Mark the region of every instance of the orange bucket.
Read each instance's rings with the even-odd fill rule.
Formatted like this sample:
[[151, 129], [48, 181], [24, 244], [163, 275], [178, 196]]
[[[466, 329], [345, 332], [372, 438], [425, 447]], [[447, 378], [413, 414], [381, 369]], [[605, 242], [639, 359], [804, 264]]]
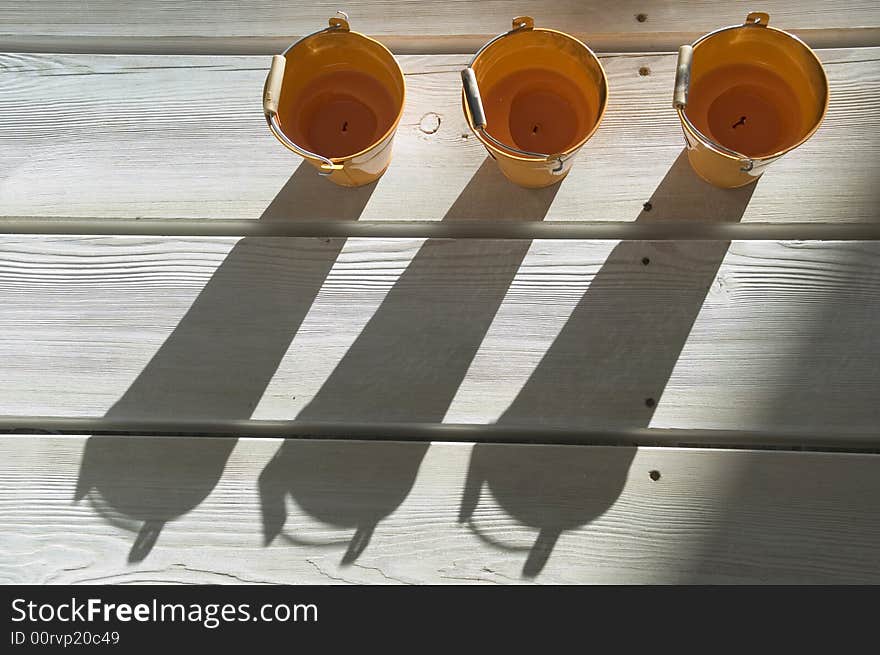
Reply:
[[358, 186], [370, 183], [380, 177], [390, 163], [392, 141], [403, 112], [405, 97], [404, 75], [390, 51], [380, 43], [350, 29], [346, 14], [331, 19], [328, 27], [305, 37], [288, 47], [283, 54], [274, 56], [263, 92], [263, 108], [270, 130], [281, 143], [304, 158], [332, 181], [342, 186]]
[[523, 16], [513, 19], [512, 29], [486, 43], [476, 54], [468, 67], [462, 71], [463, 88], [462, 95], [463, 110], [470, 127], [498, 164], [505, 176], [518, 185], [535, 188], [544, 187], [560, 182], [570, 170], [575, 155], [599, 127], [607, 102], [607, 78], [599, 60], [587, 46], [574, 37], [551, 29], [535, 28], [533, 17]]
[[827, 110], [829, 99], [827, 78], [818, 57], [806, 44], [791, 34], [769, 26], [769, 14], [754, 11], [748, 15], [744, 24], [723, 28], [703, 36], [694, 43], [680, 47], [673, 102], [680, 119], [687, 145], [689, 161], [698, 175], [715, 186], [726, 188], [738, 187], [754, 182], [769, 164], [806, 141], [818, 128]]

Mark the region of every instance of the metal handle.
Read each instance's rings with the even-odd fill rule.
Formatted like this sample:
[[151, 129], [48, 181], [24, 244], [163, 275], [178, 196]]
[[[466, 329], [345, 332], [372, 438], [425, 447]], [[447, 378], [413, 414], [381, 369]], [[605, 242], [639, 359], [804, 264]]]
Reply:
[[673, 100], [673, 108], [680, 109], [684, 109], [687, 105], [693, 57], [693, 47], [690, 45], [683, 45], [679, 48], [678, 55]]
[[329, 22], [329, 27], [314, 32], [300, 39], [288, 47], [283, 54], [273, 56], [272, 63], [264, 86], [263, 97], [263, 104], [264, 114], [270, 129], [273, 133], [284, 145], [304, 158], [316, 159], [322, 162], [318, 174], [322, 176], [329, 176], [335, 171], [342, 170], [344, 165], [335, 163], [330, 159], [301, 147], [291, 140], [282, 130], [278, 121], [278, 109], [286, 64], [286, 53], [292, 49], [298, 43], [317, 34], [329, 31], [350, 31], [347, 13], [340, 11], [336, 12], [342, 17], [330, 17]]
[[487, 123], [481, 98], [474, 71], [471, 67], [462, 70], [462, 77], [467, 107], [470, 114], [474, 129], [479, 131], [485, 138], [501, 149], [528, 157], [539, 158], [548, 161], [557, 160], [558, 164], [551, 172], [557, 173], [563, 171], [564, 159], [561, 153], [557, 155], [528, 151], [503, 143], [491, 135], [486, 128]]
[[534, 21], [533, 17], [527, 16], [517, 16], [512, 21], [512, 29], [504, 33], [498, 35], [487, 42], [483, 46], [477, 50], [472, 59], [470, 65], [471, 67], [482, 52], [499, 40], [514, 33], [524, 30], [534, 30]]
[[[768, 27], [770, 20], [770, 15], [765, 12], [751, 12], [746, 16], [745, 24], [761, 27]], [[740, 169], [743, 172], [752, 172], [755, 167], [755, 162], [750, 158], [742, 158], [743, 163]], [[735, 151], [730, 151], [736, 154]]]
[[512, 29], [495, 37], [481, 47], [474, 56], [469, 66], [461, 71], [461, 75], [466, 103], [474, 129], [479, 131], [485, 138], [501, 149], [525, 156], [544, 159], [548, 161], [557, 160], [559, 165], [550, 172], [558, 173], [562, 171], [564, 164], [563, 155], [557, 155], [528, 151], [503, 143], [486, 131], [487, 121], [475, 72], [472, 67], [478, 56], [488, 47], [499, 40], [511, 34], [524, 30], [534, 30], [534, 19], [529, 16], [520, 16], [512, 19]]
[[[690, 85], [693, 60], [693, 47], [689, 45], [683, 45], [679, 48], [672, 107], [683, 112], [687, 105]], [[741, 172], [750, 172], [754, 167], [754, 161], [738, 152], [713, 141], [713, 147], [724, 153], [742, 160]], [[689, 119], [682, 112], [682, 119], [690, 124]]]

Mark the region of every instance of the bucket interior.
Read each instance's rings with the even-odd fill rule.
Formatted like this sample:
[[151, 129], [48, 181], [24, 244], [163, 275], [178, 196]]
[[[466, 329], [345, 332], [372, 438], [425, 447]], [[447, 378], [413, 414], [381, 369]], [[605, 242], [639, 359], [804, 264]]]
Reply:
[[524, 150], [547, 154], [566, 152], [581, 145], [595, 128], [601, 116], [607, 93], [604, 76], [597, 60], [582, 44], [562, 34], [537, 30], [509, 34], [485, 50], [473, 65], [481, 93], [487, 122], [486, 129], [496, 139]]
[[780, 153], [796, 145], [809, 135], [822, 119], [827, 98], [827, 82], [820, 65], [805, 44], [779, 31], [757, 26], [746, 26], [719, 32], [698, 43], [694, 50], [691, 83], [685, 113], [695, 128], [710, 140], [744, 155], [757, 158]]
[[332, 159], [343, 159], [367, 149], [379, 142], [394, 125], [402, 111], [404, 96], [403, 75], [392, 55], [378, 44], [358, 34], [334, 30], [312, 36], [294, 46], [286, 55], [286, 64], [279, 104], [278, 117], [280, 128], [291, 140], [308, 150]]

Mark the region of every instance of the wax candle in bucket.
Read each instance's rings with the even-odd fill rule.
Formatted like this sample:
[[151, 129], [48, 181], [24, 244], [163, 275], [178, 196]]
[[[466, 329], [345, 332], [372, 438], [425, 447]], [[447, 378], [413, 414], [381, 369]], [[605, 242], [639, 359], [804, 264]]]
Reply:
[[302, 156], [332, 181], [343, 186], [359, 186], [374, 181], [385, 171], [391, 159], [391, 144], [402, 114], [405, 96], [404, 76], [393, 56], [383, 45], [359, 33], [351, 32], [346, 18], [330, 18], [330, 27], [303, 38], [288, 48], [283, 55], [275, 55], [264, 89], [264, 111], [271, 130], [281, 143]]
[[721, 187], [734, 187], [752, 183], [764, 170], [766, 165], [807, 140], [819, 126], [828, 104], [827, 80], [818, 58], [802, 41], [783, 31], [768, 27], [769, 15], [752, 12], [744, 25], [718, 30], [681, 49], [673, 103], [679, 114], [687, 143], [689, 160], [697, 173], [711, 183]]
[[573, 37], [555, 30], [535, 28], [532, 17], [524, 16], [513, 19], [513, 29], [485, 44], [474, 57], [469, 67], [462, 71], [463, 85], [462, 100], [465, 116], [471, 128], [510, 180], [524, 187], [544, 187], [561, 181], [571, 168], [574, 156], [596, 130], [604, 113], [607, 100], [607, 81], [600, 62], [588, 47]]

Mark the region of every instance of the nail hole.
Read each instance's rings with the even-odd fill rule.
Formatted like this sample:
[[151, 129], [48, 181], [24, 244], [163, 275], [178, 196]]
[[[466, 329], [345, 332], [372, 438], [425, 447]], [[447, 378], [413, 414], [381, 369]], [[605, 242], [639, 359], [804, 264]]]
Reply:
[[647, 19], [647, 15], [643, 13], [640, 13], [636, 15], [636, 20], [641, 23], [641, 22], [645, 22]]
[[650, 68], [646, 66], [643, 66], [638, 69], [639, 76], [646, 76], [650, 75]]
[[645, 405], [650, 408], [654, 407], [656, 403], [655, 399], [648, 397], [645, 401]]
[[345, 121], [342, 126], [342, 131], [345, 132], [347, 131], [348, 123], [349, 122]]
[[652, 481], [658, 481], [661, 477], [661, 473], [657, 470], [652, 470], [649, 472], [649, 476]]
[[650, 259], [647, 257], [643, 257], [641, 261], [641, 263], [645, 266], [649, 265], [650, 263]]
[[652, 203], [650, 202], [645, 202], [643, 205], [643, 210], [646, 211], [651, 211], [652, 209]]

